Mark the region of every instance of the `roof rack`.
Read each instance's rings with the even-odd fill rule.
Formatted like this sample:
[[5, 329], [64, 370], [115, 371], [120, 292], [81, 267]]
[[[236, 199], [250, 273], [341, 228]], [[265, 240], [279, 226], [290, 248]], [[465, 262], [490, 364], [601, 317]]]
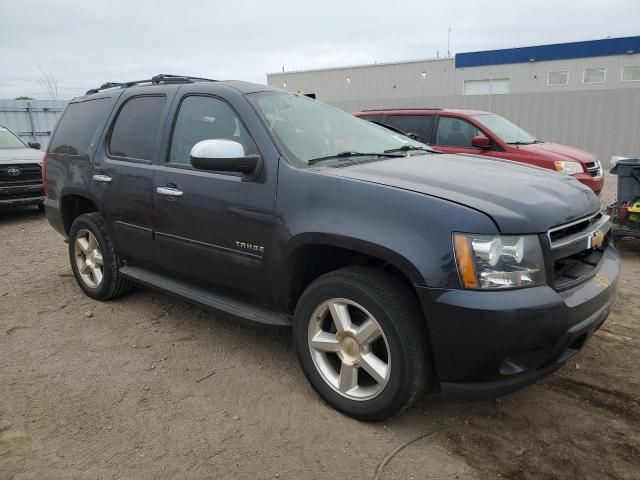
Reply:
[[191, 83], [199, 81], [215, 82], [217, 80], [206, 78], [180, 75], [166, 74], [157, 74], [150, 79], [125, 82], [108, 82], [100, 86], [100, 87], [88, 90], [85, 94], [87, 95], [97, 93], [103, 90], [114, 88], [127, 88], [135, 85], [144, 84], [149, 84], [156, 85], [160, 84], [183, 83]]
[[401, 108], [395, 107], [393, 108], [384, 108], [370, 109], [360, 110], [363, 112], [385, 111], [394, 110], [418, 110], [416, 111], [425, 110], [442, 110], [442, 108], [430, 107], [403, 107]]

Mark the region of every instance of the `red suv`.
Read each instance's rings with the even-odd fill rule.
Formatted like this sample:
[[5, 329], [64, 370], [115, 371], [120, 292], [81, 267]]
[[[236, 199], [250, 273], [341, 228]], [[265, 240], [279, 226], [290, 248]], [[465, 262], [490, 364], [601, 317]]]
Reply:
[[599, 195], [604, 183], [603, 169], [600, 162], [590, 153], [569, 146], [541, 141], [510, 121], [493, 113], [473, 110], [443, 109], [427, 109], [379, 110], [370, 110], [353, 113], [358, 117], [395, 128], [424, 143], [435, 146], [438, 150], [448, 153], [468, 153], [522, 162], [558, 171], [573, 176]]

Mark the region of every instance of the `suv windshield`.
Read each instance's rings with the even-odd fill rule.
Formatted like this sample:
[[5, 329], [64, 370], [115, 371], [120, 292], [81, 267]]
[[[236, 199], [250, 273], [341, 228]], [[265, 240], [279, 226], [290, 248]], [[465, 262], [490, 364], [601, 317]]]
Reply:
[[532, 135], [520, 127], [506, 119], [500, 116], [492, 114], [479, 114], [472, 116], [492, 131], [505, 142], [511, 144], [525, 144], [538, 143], [539, 141]]
[[6, 149], [27, 148], [25, 144], [14, 134], [9, 130], [1, 126], [0, 127], [0, 149]]
[[333, 159], [338, 160], [364, 154], [391, 156], [390, 151], [409, 151], [414, 149], [431, 151], [430, 147], [386, 128], [361, 119], [336, 108], [302, 95], [276, 92], [263, 92], [250, 97], [278, 142], [294, 163], [305, 166], [323, 159]]

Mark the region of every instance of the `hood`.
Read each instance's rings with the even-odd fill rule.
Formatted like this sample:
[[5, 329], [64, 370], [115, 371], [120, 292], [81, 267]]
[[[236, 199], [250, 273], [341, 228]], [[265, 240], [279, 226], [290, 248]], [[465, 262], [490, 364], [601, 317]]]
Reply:
[[0, 149], [0, 164], [19, 164], [36, 163], [41, 164], [44, 153], [43, 151], [37, 150], [30, 148], [19, 148], [15, 149]]
[[489, 159], [472, 155], [437, 155], [427, 154], [351, 165], [339, 164], [323, 167], [334, 175], [402, 189], [444, 199], [470, 207], [486, 214], [492, 218], [502, 233], [542, 233], [553, 227], [598, 211], [602, 206], [593, 192], [572, 177], [544, 169], [509, 161]]
[[552, 160], [563, 160], [576, 161], [580, 163], [591, 163], [596, 161], [596, 157], [592, 154], [576, 148], [560, 144], [543, 142], [529, 145], [520, 145], [516, 147], [523, 153], [526, 152], [541, 155]]

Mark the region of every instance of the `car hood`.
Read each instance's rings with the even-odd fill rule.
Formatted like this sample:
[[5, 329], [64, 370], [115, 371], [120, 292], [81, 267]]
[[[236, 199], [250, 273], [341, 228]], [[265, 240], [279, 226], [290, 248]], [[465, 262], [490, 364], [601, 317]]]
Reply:
[[596, 161], [596, 157], [592, 154], [576, 148], [560, 144], [545, 142], [541, 143], [526, 145], [517, 146], [520, 151], [541, 155], [552, 160], [563, 160], [576, 161], [582, 163], [591, 163]]
[[44, 153], [41, 151], [30, 148], [18, 148], [16, 149], [0, 149], [0, 164], [21, 164], [36, 163], [41, 164]]
[[504, 160], [496, 160], [470, 155], [440, 155], [426, 154], [350, 165], [343, 162], [323, 168], [335, 175], [411, 191], [444, 199], [470, 207], [489, 215], [502, 233], [542, 233], [553, 227], [598, 211], [601, 207], [598, 199], [590, 189], [569, 176], [544, 169]]

